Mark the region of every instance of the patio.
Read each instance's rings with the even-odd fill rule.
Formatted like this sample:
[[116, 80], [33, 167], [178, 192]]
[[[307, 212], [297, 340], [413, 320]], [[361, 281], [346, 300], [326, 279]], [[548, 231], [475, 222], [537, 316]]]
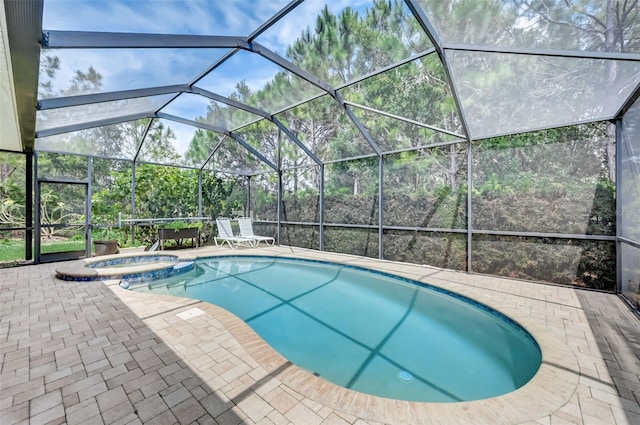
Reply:
[[[496, 399], [477, 402], [446, 404], [410, 403], [366, 396], [334, 386], [292, 365], [272, 350], [241, 321], [220, 308], [194, 300], [132, 292], [121, 289], [116, 281], [85, 283], [64, 282], [53, 278], [57, 263], [0, 269], [1, 334], [0, 423], [139, 424], [203, 423], [212, 424], [444, 424], [640, 424], [640, 323], [617, 295], [465, 273], [354, 256], [281, 246], [238, 251], [242, 253], [292, 256], [345, 262], [394, 272], [459, 292], [515, 316], [527, 329], [538, 326], [559, 342], [556, 347], [563, 356], [556, 365], [545, 356], [542, 365], [558, 378], [535, 388], [535, 396], [525, 401], [514, 396], [509, 403]], [[230, 254], [229, 249], [210, 247], [180, 251], [182, 256]], [[550, 403], [561, 403], [548, 412], [539, 408]]]

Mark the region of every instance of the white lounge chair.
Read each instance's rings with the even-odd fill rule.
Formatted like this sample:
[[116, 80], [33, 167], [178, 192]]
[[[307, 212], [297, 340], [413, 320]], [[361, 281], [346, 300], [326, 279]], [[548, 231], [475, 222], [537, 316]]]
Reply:
[[252, 225], [252, 219], [247, 217], [241, 217], [243, 218], [238, 218], [238, 222], [241, 236], [254, 239], [256, 242], [256, 247], [261, 241], [268, 245], [274, 245], [275, 239], [272, 237], [256, 235], [254, 233]]
[[[214, 237], [215, 246], [223, 246], [225, 242], [233, 249], [236, 249], [238, 246], [243, 245], [250, 247], [254, 247], [258, 244], [257, 239], [240, 236], [235, 236], [233, 233], [230, 220], [227, 218], [217, 218], [216, 221], [218, 232], [218, 236]], [[223, 241], [219, 244], [217, 241]]]

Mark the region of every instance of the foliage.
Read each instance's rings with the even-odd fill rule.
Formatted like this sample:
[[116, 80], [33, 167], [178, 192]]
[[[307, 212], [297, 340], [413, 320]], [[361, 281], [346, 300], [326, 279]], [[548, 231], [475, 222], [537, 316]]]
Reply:
[[[182, 160], [173, 147], [174, 130], [154, 119], [138, 159], [200, 166], [208, 159], [211, 170], [251, 174], [251, 205], [255, 219], [276, 220], [279, 210], [284, 220], [317, 223], [320, 215], [320, 186], [324, 185], [325, 223], [378, 225], [378, 196], [383, 189], [383, 225], [417, 227], [420, 231], [386, 230], [383, 238], [385, 258], [464, 270], [467, 266], [467, 235], [446, 230], [466, 230], [469, 218], [475, 231], [534, 232], [610, 236], [616, 234], [614, 128], [609, 124], [574, 126], [473, 142], [471, 164], [462, 126], [446, 73], [436, 53], [426, 55], [380, 74], [347, 86], [348, 82], [432, 47], [425, 34], [400, 0], [374, 0], [367, 9], [348, 7], [335, 15], [325, 6], [311, 27], [302, 28], [298, 38], [285, 49], [289, 61], [340, 89], [337, 99], [325, 95], [275, 115], [318, 159], [331, 162], [324, 167], [324, 182], [321, 169], [301, 148], [267, 119], [239, 128], [256, 117], [246, 112], [212, 101], [201, 120], [235, 130], [224, 137], [198, 128]], [[465, 67], [459, 90], [473, 133], [502, 134], [501, 128], [530, 128], [532, 122], [554, 121], [558, 109], [569, 116], [599, 117], [601, 105], [616, 101], [623, 71], [621, 62], [499, 54], [471, 54], [460, 51], [448, 51], [449, 64]], [[640, 19], [636, 2], [607, 1], [511, 0], [446, 1], [420, 0], [437, 32], [450, 43], [612, 52], [636, 52], [640, 43], [636, 29]], [[615, 258], [611, 243], [545, 238], [474, 235], [473, 271], [612, 290]], [[136, 164], [135, 217], [186, 217], [198, 214], [198, 171], [146, 164]], [[61, 136], [52, 147], [132, 159], [149, 122], [143, 120]], [[119, 213], [131, 215], [131, 166], [94, 163], [93, 219], [98, 222], [114, 223]], [[284, 70], [258, 89], [240, 80], [231, 98], [272, 112], [318, 92], [314, 86]], [[246, 203], [247, 189], [242, 179], [202, 172], [203, 215], [230, 216]], [[61, 66], [58, 58], [45, 56], [42, 62], [41, 98], [100, 91], [102, 77], [97, 69], [76, 70], [66, 90], [54, 94], [51, 80]], [[377, 257], [377, 230], [328, 227], [326, 235], [327, 250]], [[87, 159], [42, 155], [39, 162], [40, 176], [86, 178]], [[313, 247], [319, 244], [318, 227], [285, 225], [282, 243]], [[20, 186], [11, 186], [12, 173], [20, 173], [19, 164], [0, 168], [3, 200], [22, 200]], [[340, 98], [427, 124], [428, 128], [341, 103]], [[230, 136], [241, 139], [282, 170], [281, 179]], [[18, 202], [4, 207], [18, 224], [22, 207]], [[385, 154], [380, 160], [365, 136], [369, 136]], [[354, 127], [347, 110], [359, 118], [365, 130]], [[280, 210], [276, 204], [280, 188], [285, 193]], [[544, 99], [559, 109], [535, 106]], [[493, 105], [485, 107], [488, 93], [496, 99]], [[467, 216], [467, 199], [472, 199], [471, 217]], [[605, 93], [593, 89], [596, 77]], [[523, 67], [531, 78], [520, 78]], [[154, 227], [142, 235], [151, 238]], [[514, 98], [515, 91], [527, 96]], [[584, 110], [587, 103], [597, 106]]]
[[[136, 218], [145, 218], [194, 217], [198, 215], [198, 170], [180, 169], [175, 167], [141, 164], [136, 167]], [[118, 213], [130, 214], [130, 205], [121, 201], [130, 197], [131, 185], [131, 173], [127, 170], [112, 174], [113, 184], [96, 193], [92, 201], [94, 222], [111, 223], [117, 221]], [[239, 209], [241, 205], [239, 201], [230, 199], [238, 183], [233, 179], [224, 179], [212, 173], [203, 172], [202, 183], [203, 215], [214, 218], [221, 215], [230, 215], [231, 211]], [[148, 243], [152, 242], [157, 234], [157, 226], [142, 226], [137, 229], [137, 236]], [[167, 225], [167, 227], [190, 227], [194, 224], [201, 226], [203, 224], [183, 221]]]
[[25, 160], [23, 155], [0, 152], [0, 225], [11, 227], [25, 226], [24, 207], [25, 192], [23, 183], [25, 180]]
[[118, 240], [122, 242], [127, 239], [127, 234], [123, 229], [109, 227], [99, 228], [92, 231], [92, 241], [107, 240]]
[[14, 199], [4, 198], [0, 204], [0, 223], [4, 225], [15, 227], [23, 226], [25, 222], [24, 211], [24, 206], [18, 203]]
[[51, 190], [41, 194], [40, 201], [41, 212], [40, 219], [43, 225], [41, 229], [43, 236], [50, 238], [64, 231], [64, 229], [59, 227], [53, 227], [47, 225], [56, 225], [84, 223], [84, 214], [76, 212], [76, 206], [68, 203], [61, 199], [58, 193]]
[[175, 220], [171, 222], [162, 226], [163, 228], [178, 231], [183, 229], [192, 228], [202, 229], [203, 225], [202, 221], [189, 221], [189, 222], [182, 220]]

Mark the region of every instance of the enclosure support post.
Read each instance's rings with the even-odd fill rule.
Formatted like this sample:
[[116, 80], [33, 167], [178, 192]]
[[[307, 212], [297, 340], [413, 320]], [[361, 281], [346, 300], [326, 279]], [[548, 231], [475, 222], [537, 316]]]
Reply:
[[33, 209], [39, 207], [38, 205], [34, 205], [33, 200], [33, 162], [34, 154], [30, 152], [25, 155], [25, 225], [26, 229], [24, 237], [25, 237], [25, 260], [32, 260], [33, 256]]
[[87, 177], [88, 175], [86, 190], [85, 220], [85, 256], [89, 259], [91, 256], [92, 232], [92, 204], [91, 200], [92, 196], [92, 184], [93, 164], [92, 157], [88, 157], [87, 166]]
[[[134, 219], [136, 218], [135, 204], [136, 174], [136, 164], [135, 159], [132, 163], [132, 169], [131, 192], [131, 218]], [[136, 231], [135, 223], [132, 223], [131, 234], [131, 243], [133, 247], [134, 245]]]
[[320, 164], [319, 189], [319, 247], [320, 251], [324, 251], [324, 205], [325, 169], [325, 164]]
[[38, 175], [37, 154], [38, 153], [34, 152], [33, 157], [33, 165], [34, 175], [33, 181], [35, 182], [34, 189], [34, 195], [35, 199], [34, 208], [34, 225], [35, 229], [34, 234], [34, 240], [35, 256], [34, 261], [36, 264], [40, 263], [41, 239], [41, 227], [40, 223], [41, 219], [40, 190], [40, 185], [38, 181]]
[[472, 237], [473, 233], [472, 218], [472, 188], [473, 174], [472, 157], [473, 159], [472, 145], [471, 141], [468, 141], [467, 162], [468, 165], [467, 170], [467, 272], [472, 274]]
[[198, 174], [198, 216], [201, 217], [203, 216], [203, 193], [202, 195], [203, 189], [203, 178], [202, 169], [199, 169]]
[[281, 219], [282, 213], [283, 189], [282, 178], [282, 170], [278, 170], [278, 183], [277, 206], [277, 242], [279, 246], [281, 243], [281, 235], [282, 217]]
[[616, 293], [622, 293], [622, 263], [621, 259], [622, 249], [620, 240], [618, 239], [622, 234], [622, 195], [623, 197], [621, 179], [622, 171], [622, 159], [621, 157], [623, 144], [622, 135], [623, 130], [622, 121], [622, 117], [615, 120], [616, 130], [616, 155], [615, 162], [616, 170], [615, 172], [616, 180], [615, 184], [616, 188], [615, 197], [616, 195], [616, 245], [615, 249], [616, 255]]
[[379, 154], [378, 160], [379, 158], [378, 177], [379, 181], [378, 194], [378, 242], [379, 246], [378, 259], [384, 259], [383, 246], [383, 162], [384, 156]]
[[245, 212], [245, 216], [249, 217], [253, 219], [256, 218], [252, 215], [251, 206], [251, 177], [249, 174], [247, 177], [246, 175], [247, 183], [247, 196]]
[[277, 242], [279, 246], [282, 242], [281, 235], [282, 231], [281, 231], [283, 211], [284, 210], [283, 205], [284, 200], [283, 197], [283, 181], [282, 158], [282, 130], [279, 126], [278, 134], [277, 147], [277, 158], [276, 160], [278, 176], [278, 186], [277, 209]]

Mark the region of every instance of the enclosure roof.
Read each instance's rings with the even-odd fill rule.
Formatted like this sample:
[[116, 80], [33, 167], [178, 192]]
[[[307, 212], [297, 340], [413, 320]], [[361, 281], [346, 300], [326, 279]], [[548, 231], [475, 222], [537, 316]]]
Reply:
[[250, 174], [291, 166], [311, 165], [423, 147], [617, 118], [638, 94], [640, 81], [640, 14], [638, 2], [589, 0], [574, 2], [503, 0], [456, 1], [402, 0], [214, 0], [4, 0], [2, 19], [3, 56], [2, 69], [3, 106], [14, 104], [21, 141], [3, 125], [0, 149], [75, 153]]

